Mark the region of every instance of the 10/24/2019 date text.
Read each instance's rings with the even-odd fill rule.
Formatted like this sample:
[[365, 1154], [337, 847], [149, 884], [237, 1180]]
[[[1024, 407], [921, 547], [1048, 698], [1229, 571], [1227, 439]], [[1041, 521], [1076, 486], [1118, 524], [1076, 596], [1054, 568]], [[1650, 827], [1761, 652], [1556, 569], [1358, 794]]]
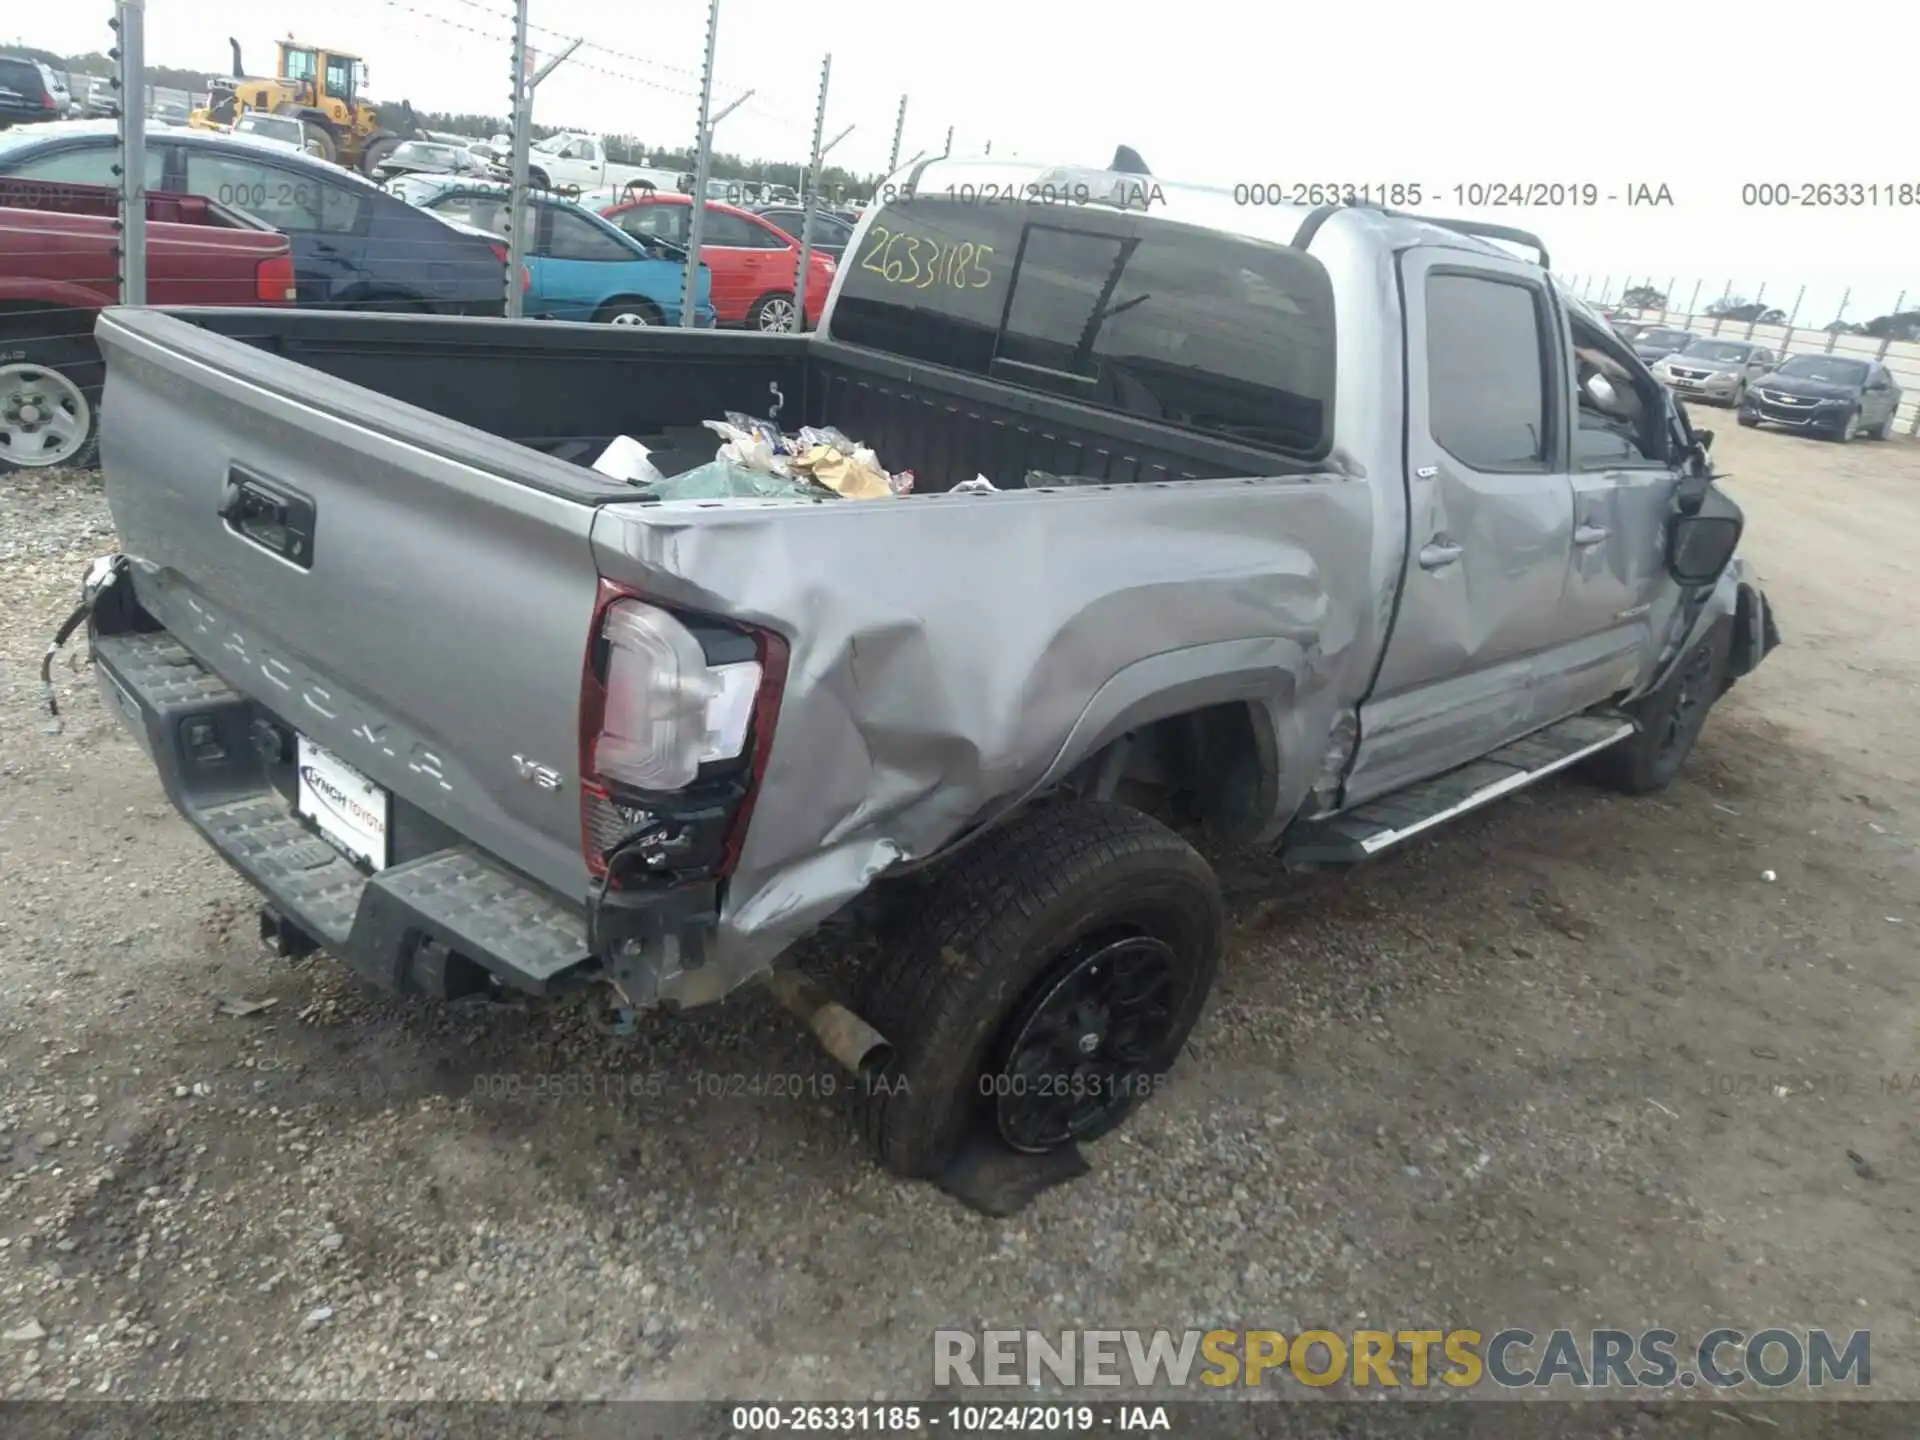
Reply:
[[1240, 182], [1233, 187], [1234, 203], [1245, 206], [1314, 206], [1338, 204], [1412, 208], [1438, 204], [1462, 209], [1587, 208], [1609, 205], [1665, 207], [1675, 204], [1672, 188], [1665, 182], [1478, 180], [1435, 185], [1409, 181], [1338, 182], [1334, 181], [1283, 182], [1275, 181]]

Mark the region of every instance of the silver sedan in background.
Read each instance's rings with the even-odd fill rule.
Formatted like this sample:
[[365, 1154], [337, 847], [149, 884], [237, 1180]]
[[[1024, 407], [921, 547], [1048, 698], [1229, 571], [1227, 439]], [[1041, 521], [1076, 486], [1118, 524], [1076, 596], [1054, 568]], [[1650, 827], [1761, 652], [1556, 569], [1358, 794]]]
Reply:
[[1679, 350], [1659, 358], [1651, 367], [1654, 374], [1680, 397], [1737, 407], [1745, 398], [1750, 383], [1773, 370], [1779, 359], [1770, 348], [1753, 341], [1697, 337]]

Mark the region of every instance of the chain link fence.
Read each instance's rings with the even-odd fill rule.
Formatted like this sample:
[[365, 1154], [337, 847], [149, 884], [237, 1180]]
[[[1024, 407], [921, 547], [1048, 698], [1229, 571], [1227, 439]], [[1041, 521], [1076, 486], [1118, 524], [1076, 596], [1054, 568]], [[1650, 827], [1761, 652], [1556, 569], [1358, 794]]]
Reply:
[[[553, 313], [530, 280], [557, 229], [543, 214], [560, 201], [606, 217], [653, 258], [677, 260], [683, 273], [678, 302], [633, 309], [626, 322], [679, 324], [744, 323], [764, 329], [804, 329], [818, 313], [848, 231], [843, 207], [860, 197], [823, 182], [828, 155], [857, 125], [844, 123], [830, 95], [831, 57], [823, 58], [815, 104], [793, 109], [794, 87], [781, 86], [782, 100], [771, 105], [751, 88], [717, 96], [717, 65], [723, 53], [720, 0], [706, 0], [706, 45], [698, 69], [677, 67], [538, 24], [536, 0], [369, 0], [393, 11], [399, 26], [424, 39], [440, 34], [462, 64], [480, 65], [489, 49], [507, 65], [506, 114], [494, 135], [433, 134], [414, 124], [398, 136], [446, 143], [476, 158], [465, 179], [475, 188], [494, 184], [505, 193], [484, 212], [458, 206], [454, 219], [494, 234], [502, 267], [501, 314], [603, 319]], [[146, 0], [118, 0], [114, 8], [113, 75], [72, 74], [81, 113], [119, 116], [122, 148], [112, 179], [120, 191], [118, 264], [121, 298], [144, 293], [144, 244], [139, 237], [145, 190], [165, 184], [197, 192], [191, 158], [127, 165], [127, 127], [230, 125], [250, 107], [240, 100], [218, 115], [222, 81], [201, 92], [147, 84], [140, 48]], [[680, 98], [695, 112], [691, 148], [674, 153], [691, 164], [631, 165], [632, 137], [537, 128], [534, 115], [542, 81], [570, 67]], [[724, 120], [744, 107], [764, 132], [775, 127], [786, 155], [749, 166], [762, 173], [783, 168], [800, 181], [797, 186], [714, 177], [715, 146]], [[728, 289], [740, 250], [778, 246], [768, 233], [790, 237], [793, 272], [774, 281], [768, 295], [741, 298]], [[245, 210], [284, 230], [312, 210], [311, 228], [326, 230], [326, 195], [315, 194], [287, 207], [249, 205], [259, 187], [237, 178], [216, 183], [208, 198]], [[350, 165], [382, 142], [355, 135], [314, 136], [330, 122], [308, 109], [303, 123], [309, 152]], [[870, 132], [893, 132], [886, 174], [899, 165], [909, 106], [904, 94], [867, 119]], [[324, 52], [301, 77], [290, 76], [288, 42], [281, 42], [280, 80], [304, 81], [314, 101], [337, 85]], [[662, 199], [680, 207], [677, 220], [656, 224], [617, 212]], [[785, 208], [743, 231], [729, 205], [750, 209], [777, 203]], [[392, 296], [321, 300], [303, 293], [301, 302], [393, 309]], [[593, 165], [573, 165], [575, 143]], [[424, 190], [396, 186], [404, 198], [418, 199]], [[741, 36], [757, 65], [761, 48]]]

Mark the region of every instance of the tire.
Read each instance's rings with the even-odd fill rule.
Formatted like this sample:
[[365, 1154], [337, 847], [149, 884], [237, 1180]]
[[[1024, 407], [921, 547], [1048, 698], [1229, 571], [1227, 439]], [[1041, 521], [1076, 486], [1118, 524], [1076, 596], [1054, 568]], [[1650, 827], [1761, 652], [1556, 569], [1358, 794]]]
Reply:
[[1877, 442], [1884, 442], [1891, 438], [1892, 431], [1896, 416], [1891, 410], [1880, 424], [1872, 429], [1865, 432], [1865, 438]]
[[[1107, 1134], [1127, 1118], [1169, 1069], [1192, 1031], [1217, 970], [1223, 922], [1219, 885], [1208, 863], [1182, 838], [1146, 815], [1114, 804], [1073, 801], [1044, 806], [960, 851], [937, 878], [862, 981], [862, 1013], [894, 1046], [894, 1057], [861, 1093], [865, 1131], [879, 1161], [902, 1177], [935, 1177], [975, 1126], [996, 1125], [1012, 1148], [1036, 1153]], [[1075, 1074], [1095, 1065], [1109, 1067], [1108, 1103], [1065, 1138], [1029, 1131], [1014, 1139], [1004, 1112], [1027, 1095], [989, 1097], [1016, 1078], [1010, 1044], [1070, 984], [1112, 985], [1147, 960], [1166, 981], [1152, 986], [1151, 1019], [1130, 1022], [1120, 1002], [1079, 1038]], [[1098, 1051], [1083, 1048], [1101, 1030]], [[1069, 1029], [1090, 1023], [1076, 1013]]]
[[[0, 363], [0, 473], [62, 467], [87, 469], [97, 463], [100, 400], [105, 370], [91, 334], [37, 334], [0, 313], [0, 351], [12, 358]], [[35, 317], [34, 327], [91, 328], [92, 312], [61, 311]]]
[[1738, 413], [1736, 417], [1737, 425], [1748, 428], [1756, 428], [1759, 424], [1758, 418], [1744, 413]]
[[360, 168], [363, 174], [372, 177], [374, 171], [401, 143], [396, 137], [388, 136], [373, 140], [363, 149]]
[[1861, 417], [1861, 411], [1856, 409], [1851, 411], [1839, 427], [1830, 437], [1835, 443], [1848, 444], [1854, 439], [1857, 426]]
[[308, 152], [329, 163], [337, 163], [338, 155], [338, 146], [333, 136], [324, 126], [312, 121], [308, 121], [303, 123]]
[[760, 297], [749, 310], [746, 320], [747, 329], [771, 333], [792, 333], [795, 329], [796, 309], [792, 292], [776, 291]]
[[539, 190], [550, 190], [550, 179], [547, 173], [542, 169], [536, 167], [529, 170], [528, 182], [531, 188]]
[[594, 316], [595, 323], [657, 327], [665, 324], [662, 312], [651, 302], [641, 299], [624, 299], [610, 302], [602, 307]]
[[1732, 635], [1731, 624], [1721, 623], [1678, 665], [1662, 686], [1634, 707], [1641, 728], [1635, 735], [1592, 758], [1583, 768], [1591, 781], [1623, 793], [1637, 795], [1654, 793], [1667, 787], [1675, 779], [1703, 729], [1708, 712], [1724, 691]]

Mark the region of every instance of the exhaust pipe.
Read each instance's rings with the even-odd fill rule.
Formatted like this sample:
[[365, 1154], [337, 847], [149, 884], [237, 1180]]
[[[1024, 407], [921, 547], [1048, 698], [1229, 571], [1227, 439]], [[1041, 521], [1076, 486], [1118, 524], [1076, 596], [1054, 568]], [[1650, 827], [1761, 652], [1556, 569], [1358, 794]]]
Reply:
[[818, 984], [793, 967], [775, 967], [769, 974], [766, 982], [780, 1004], [804, 1024], [828, 1055], [852, 1073], [865, 1078], [884, 1067], [893, 1057], [893, 1047], [883, 1036], [846, 1006], [832, 999]]

